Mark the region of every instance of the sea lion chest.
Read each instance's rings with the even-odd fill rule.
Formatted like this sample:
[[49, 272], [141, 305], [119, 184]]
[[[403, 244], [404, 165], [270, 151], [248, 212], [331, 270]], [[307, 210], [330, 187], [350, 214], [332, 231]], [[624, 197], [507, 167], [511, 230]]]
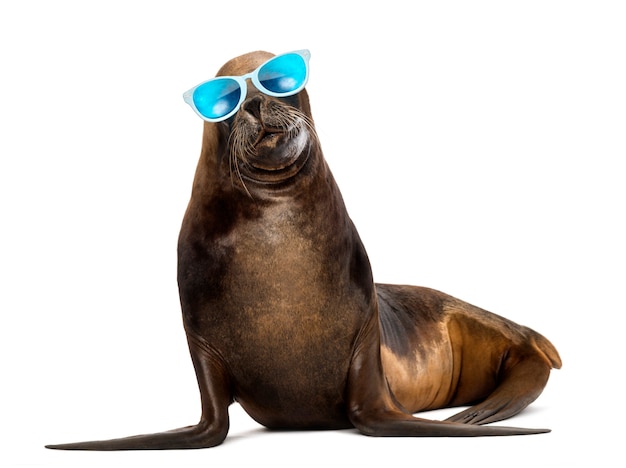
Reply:
[[185, 322], [225, 359], [233, 384], [236, 398], [253, 417], [267, 427], [299, 426], [347, 426], [343, 392], [352, 355], [352, 347], [366, 307], [362, 294], [355, 294], [351, 278], [353, 259], [349, 231], [329, 232], [316, 222], [316, 214], [303, 209], [296, 204], [285, 201], [266, 206], [253, 216], [239, 219], [229, 232], [215, 238], [201, 249], [197, 241], [182, 242], [179, 254], [187, 259], [181, 261], [179, 277]]

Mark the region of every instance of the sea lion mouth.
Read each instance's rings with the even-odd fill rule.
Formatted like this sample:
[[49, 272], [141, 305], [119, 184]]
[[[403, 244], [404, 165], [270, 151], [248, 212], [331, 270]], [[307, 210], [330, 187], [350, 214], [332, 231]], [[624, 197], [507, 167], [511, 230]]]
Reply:
[[287, 132], [275, 133], [269, 133], [260, 138], [255, 147], [256, 157], [250, 158], [244, 163], [241, 173], [246, 179], [264, 183], [274, 183], [284, 181], [296, 175], [307, 162], [310, 151], [307, 150], [309, 138], [307, 130], [301, 130], [294, 136]]
[[[252, 145], [258, 157], [253, 159], [258, 159], [262, 157], [264, 153], [266, 153], [278, 150], [281, 145], [286, 143], [285, 140], [288, 136], [288, 132], [281, 130], [269, 129], [262, 127], [259, 131], [255, 141]], [[281, 163], [277, 161], [278, 166], [276, 167], [268, 166], [267, 170], [276, 170], [281, 169]]]
[[300, 155], [309, 137], [303, 129], [296, 128], [283, 131], [270, 130], [263, 128], [259, 133], [253, 146], [254, 150], [254, 157], [248, 153], [247, 162], [256, 169], [273, 172], [280, 171], [293, 164]]
[[266, 101], [257, 106], [257, 112], [250, 112], [245, 110], [237, 115], [232, 125], [230, 138], [231, 170], [234, 168], [240, 176], [261, 182], [270, 182], [281, 181], [293, 176], [302, 168], [308, 157], [307, 147], [315, 134], [305, 115], [295, 108], [273, 101]]
[[270, 129], [262, 128], [258, 135], [257, 139], [254, 145], [255, 147], [260, 144], [264, 143], [266, 144], [270, 144], [285, 133], [283, 130]]

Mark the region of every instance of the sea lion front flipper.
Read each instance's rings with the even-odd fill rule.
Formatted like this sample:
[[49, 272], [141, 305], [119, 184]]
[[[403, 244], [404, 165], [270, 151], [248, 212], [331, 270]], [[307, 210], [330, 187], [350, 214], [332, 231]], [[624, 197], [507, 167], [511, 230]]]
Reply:
[[201, 339], [195, 339], [193, 333], [188, 333], [189, 348], [197, 377], [201, 395], [202, 415], [200, 422], [196, 425], [159, 433], [140, 435], [116, 439], [51, 445], [45, 448], [65, 450], [87, 450], [102, 451], [125, 450], [189, 449], [213, 447], [222, 443], [228, 433], [229, 427], [228, 407], [232, 401], [229, 379], [225, 367], [220, 358], [205, 345]]

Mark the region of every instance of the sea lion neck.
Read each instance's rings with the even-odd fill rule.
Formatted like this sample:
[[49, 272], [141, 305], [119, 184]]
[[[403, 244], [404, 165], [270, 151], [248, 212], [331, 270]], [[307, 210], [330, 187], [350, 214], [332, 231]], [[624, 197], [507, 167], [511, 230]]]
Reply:
[[216, 151], [207, 151], [211, 147], [205, 147], [197, 167], [192, 190], [192, 195], [184, 222], [193, 224], [192, 232], [203, 231], [210, 236], [222, 236], [239, 225], [241, 220], [252, 220], [268, 217], [278, 220], [287, 217], [300, 218], [293, 213], [308, 213], [306, 217], [302, 217], [300, 228], [303, 232], [310, 231], [329, 232], [331, 221], [338, 230], [344, 229], [350, 221], [340, 192], [318, 144], [315, 148], [307, 149], [308, 154], [303, 165], [293, 176], [277, 181], [260, 179], [256, 173], [254, 179], [232, 167], [232, 162], [226, 153], [216, 156]]
[[[414, 286], [374, 284], [368, 257], [324, 158], [313, 125], [305, 90], [281, 100], [251, 96], [234, 118], [238, 128], [225, 121], [205, 124], [202, 151], [178, 242], [178, 281], [183, 322], [200, 392], [202, 413], [199, 424], [165, 432], [107, 440], [46, 446], [53, 449], [82, 450], [181, 449], [212, 447], [221, 444], [229, 430], [228, 407], [236, 400], [253, 419], [269, 428], [330, 429], [354, 427], [369, 436], [477, 436], [539, 434], [550, 430], [482, 425], [517, 415], [542, 392], [552, 367], [562, 366], [557, 350], [545, 337], [523, 326], [439, 292]], [[227, 74], [248, 73], [268, 58], [268, 53], [257, 52], [233, 59], [221, 70]], [[413, 417], [414, 412], [453, 406], [471, 406], [443, 422]], [[417, 222], [424, 221], [420, 210], [409, 207], [405, 213]], [[354, 110], [336, 103], [346, 119], [355, 119]], [[388, 220], [379, 220], [379, 229], [389, 232]], [[365, 130], [349, 138], [370, 138]], [[359, 156], [356, 145], [345, 157]], [[237, 131], [236, 152], [230, 142]], [[346, 129], [338, 128], [341, 137], [346, 138]], [[152, 330], [146, 322], [144, 334]], [[375, 191], [375, 179], [368, 187]]]

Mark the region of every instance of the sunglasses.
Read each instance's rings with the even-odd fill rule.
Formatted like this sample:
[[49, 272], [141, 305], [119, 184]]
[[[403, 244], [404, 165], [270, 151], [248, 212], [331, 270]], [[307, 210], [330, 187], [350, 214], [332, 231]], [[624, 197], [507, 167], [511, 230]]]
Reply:
[[301, 91], [306, 85], [308, 78], [308, 64], [311, 53], [307, 50], [300, 50], [276, 56], [270, 59], [251, 73], [240, 76], [222, 76], [211, 79], [196, 86], [184, 93], [183, 98], [202, 119], [211, 122], [218, 122], [228, 119], [238, 111], [247, 94], [246, 80], [250, 79], [257, 89], [267, 95], [277, 97], [285, 97], [293, 95]]

